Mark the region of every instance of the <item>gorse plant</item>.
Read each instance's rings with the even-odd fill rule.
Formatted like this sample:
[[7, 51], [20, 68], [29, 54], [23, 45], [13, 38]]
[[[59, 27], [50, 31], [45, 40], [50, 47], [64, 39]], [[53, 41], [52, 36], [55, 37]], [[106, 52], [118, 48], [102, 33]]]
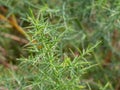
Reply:
[[[25, 58], [21, 59], [22, 61], [20, 65], [21, 69], [25, 68], [26, 69], [22, 71], [27, 74], [23, 75], [28, 79], [29, 82], [24, 81], [22, 82], [26, 82], [27, 85], [25, 87], [21, 87], [22, 89], [26, 89], [30, 87], [36, 90], [38, 89], [45, 90], [79, 90], [85, 88], [85, 86], [86, 86], [84, 82], [80, 82], [83, 80], [81, 78], [82, 76], [86, 71], [88, 69], [91, 67], [93, 67], [90, 62], [88, 62], [84, 56], [89, 54], [89, 53], [93, 51], [93, 50], [98, 44], [92, 46], [85, 50], [81, 51], [78, 49], [79, 54], [80, 52], [80, 56], [77, 56], [73, 53], [71, 51], [71, 54], [73, 54], [73, 58], [66, 53], [63, 52], [63, 48], [61, 48], [61, 41], [63, 41], [72, 28], [67, 25], [66, 27], [66, 25], [67, 21], [65, 21], [64, 17], [57, 17], [60, 18], [62, 22], [57, 23], [53, 24], [49, 19], [50, 18], [49, 15], [51, 15], [51, 17], [54, 17], [61, 12], [63, 11], [59, 10], [55, 10], [58, 12], [54, 12], [47, 7], [42, 7], [47, 9], [42, 10], [42, 9], [38, 12], [41, 12], [35, 17], [33, 14], [33, 12], [31, 12], [31, 16], [28, 16], [28, 20], [31, 22], [30, 27], [28, 27], [30, 30], [29, 34], [31, 34], [31, 38], [29, 38], [30, 42], [27, 47], [28, 47], [28, 50], [30, 53], [29, 57], [26, 60]], [[48, 11], [50, 12], [45, 12]], [[61, 31], [62, 29], [62, 33]]]
[[[0, 31], [1, 29], [0, 38], [0, 63], [7, 67], [11, 69], [7, 69], [0, 65], [1, 74], [0, 72], [0, 89], [17, 90], [119, 90], [119, 80], [115, 81], [119, 78], [119, 47], [119, 18], [119, 0], [86, 0], [88, 1], [82, 0], [29, 0], [0, 0], [0, 20], [3, 22], [0, 22]], [[10, 64], [14, 66], [10, 66]]]
[[[69, 32], [73, 33], [74, 29], [69, 22], [69, 18], [67, 18], [65, 9], [65, 5], [64, 3], [62, 9], [51, 9], [47, 6], [46, 5], [42, 7], [39, 11], [35, 11], [35, 14], [30, 8], [30, 13], [24, 20], [28, 21], [30, 26], [26, 27], [29, 31], [28, 32], [28, 37], [29, 43], [22, 48], [28, 48], [25, 50], [27, 50], [29, 54], [27, 58], [23, 58], [19, 59], [21, 63], [19, 65], [19, 70], [16, 72], [12, 71], [8, 71], [10, 76], [6, 76], [7, 78], [4, 76], [1, 78], [3, 81], [5, 85], [3, 85], [7, 88], [12, 89], [29, 90], [28, 89], [36, 90], [40, 89], [41, 90], [77, 90], [85, 88], [85, 83], [81, 81], [83, 80], [81, 79], [82, 75], [86, 72], [86, 70], [93, 66], [88, 62], [84, 56], [89, 54], [92, 50], [93, 48], [97, 46], [98, 42], [95, 46], [90, 47], [87, 49], [82, 51], [78, 49], [79, 54], [81, 55], [77, 56], [70, 50], [68, 51], [72, 54], [71, 56], [63, 51], [64, 48], [61, 47], [63, 41], [68, 39], [65, 39], [69, 36]], [[4, 77], [5, 80], [2, 79]], [[63, 16], [58, 16], [61, 15]]]

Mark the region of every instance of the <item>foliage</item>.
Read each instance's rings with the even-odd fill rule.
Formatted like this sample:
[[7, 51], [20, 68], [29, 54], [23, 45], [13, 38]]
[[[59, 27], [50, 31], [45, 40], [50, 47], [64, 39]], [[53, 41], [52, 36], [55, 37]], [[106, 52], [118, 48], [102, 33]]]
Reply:
[[[6, 58], [9, 63], [17, 67], [17, 71], [13, 67], [8, 69], [2, 66], [0, 66], [1, 73], [0, 78], [0, 84], [1, 88], [6, 88], [10, 90], [71, 90], [119, 90], [120, 86], [119, 85], [120, 82], [115, 80], [119, 79], [119, 60], [120, 56], [119, 51], [120, 51], [119, 22], [119, 6], [120, 0], [86, 0], [88, 1], [82, 0], [4, 0], [0, 0], [0, 5], [8, 8], [8, 12], [4, 15], [9, 21], [9, 22], [1, 22], [0, 27], [1, 33], [5, 33], [0, 35], [0, 46], [4, 48], [8, 55], [6, 56], [2, 56], [3, 52], [0, 52], [0, 59]], [[10, 21], [9, 17], [14, 14], [15, 15], [19, 24], [25, 32], [25, 35], [22, 35], [21, 32], [17, 31], [18, 28], [12, 28], [10, 23]], [[12, 39], [1, 37], [6, 35], [5, 32], [10, 34], [15, 35], [26, 40], [28, 40], [27, 44], [22, 44], [17, 42]]]

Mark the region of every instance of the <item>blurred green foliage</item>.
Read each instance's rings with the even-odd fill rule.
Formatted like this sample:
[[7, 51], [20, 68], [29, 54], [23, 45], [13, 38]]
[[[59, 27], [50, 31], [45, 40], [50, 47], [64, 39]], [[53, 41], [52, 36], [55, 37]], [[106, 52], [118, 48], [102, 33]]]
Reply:
[[[0, 0], [0, 5], [4, 5], [4, 6], [8, 7], [9, 11], [5, 17], [9, 17], [11, 14], [15, 14], [19, 23], [19, 25], [23, 27], [30, 36], [31, 34], [31, 38], [27, 37], [30, 42], [26, 45], [21, 45], [8, 38], [4, 38], [0, 35], [0, 45], [6, 49], [8, 53], [8, 59], [14, 60], [11, 62], [19, 68], [17, 71], [9, 69], [7, 70], [1, 66], [0, 68], [1, 72], [0, 79], [1, 82], [0, 85], [11, 90], [16, 90], [14, 89], [23, 90], [82, 90], [119, 90], [120, 86], [119, 78], [120, 74], [119, 70], [120, 68], [120, 60], [119, 62], [120, 56], [120, 35], [119, 37], [120, 31], [119, 32], [120, 24], [120, 12], [119, 14], [120, 8], [120, 0], [4, 0]], [[0, 28], [1, 32], [14, 34], [23, 37], [19, 33], [12, 29], [12, 30], [5, 27]], [[36, 39], [37, 43], [31, 43]], [[40, 44], [42, 47], [40, 50], [38, 47]]]

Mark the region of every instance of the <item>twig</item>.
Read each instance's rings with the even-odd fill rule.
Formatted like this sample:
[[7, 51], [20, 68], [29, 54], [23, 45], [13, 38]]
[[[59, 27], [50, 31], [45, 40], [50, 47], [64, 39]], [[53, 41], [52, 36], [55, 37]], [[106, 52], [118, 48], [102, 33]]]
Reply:
[[2, 5], [1, 7], [0, 5], [0, 11], [5, 14], [6, 12], [7, 14], [8, 8], [7, 7]]
[[23, 35], [26, 36], [28, 36], [26, 32], [19, 26], [16, 19], [14, 15], [11, 15], [8, 20], [4, 15], [0, 14], [0, 19], [8, 22], [19, 32]]
[[6, 50], [2, 47], [0, 45], [0, 51], [1, 51], [3, 56], [6, 56], [7, 54]]
[[10, 64], [6, 62], [0, 58], [0, 64], [1, 64], [5, 67], [10, 69], [17, 70], [18, 68], [18, 67]]
[[0, 35], [5, 36], [3, 37], [9, 38], [22, 43], [25, 44], [29, 43], [28, 42], [28, 40], [21, 38], [17, 36], [5, 33], [2, 33], [1, 31]]
[[14, 15], [11, 15], [9, 18], [9, 23], [19, 32], [23, 35], [27, 37], [28, 36], [26, 32], [18, 25], [16, 18]]

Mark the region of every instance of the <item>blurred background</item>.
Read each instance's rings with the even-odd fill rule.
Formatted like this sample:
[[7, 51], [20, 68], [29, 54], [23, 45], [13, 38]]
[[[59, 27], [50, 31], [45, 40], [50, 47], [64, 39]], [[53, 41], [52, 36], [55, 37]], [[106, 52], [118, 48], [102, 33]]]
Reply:
[[[82, 90], [120, 90], [120, 35], [120, 1], [118, 0], [0, 0], [0, 65], [0, 77], [1, 79], [0, 86], [7, 86], [7, 83], [4, 82], [9, 75], [7, 77], [8, 70], [5, 70], [12, 68], [12, 70], [16, 72], [17, 69], [21, 61], [17, 60], [18, 58], [25, 57], [29, 57], [30, 53], [24, 48], [26, 44], [28, 44], [29, 41], [26, 35], [27, 32], [31, 33], [30, 32], [29, 26], [32, 24], [27, 21], [31, 10], [36, 17], [39, 13], [39, 10], [46, 11], [43, 15], [44, 21], [48, 19], [49, 21], [52, 25], [56, 25], [56, 28], [62, 25], [62, 23], [66, 23], [66, 26], [58, 28], [59, 31], [62, 32], [66, 29], [69, 30], [69, 33], [65, 35], [63, 39], [61, 41], [59, 46], [61, 51], [71, 58], [73, 58], [69, 49], [71, 49], [76, 56], [80, 55], [78, 48], [82, 50], [90, 46], [95, 44], [97, 42], [101, 41], [101, 42], [94, 50], [94, 52], [90, 53], [92, 55], [84, 57], [90, 62], [93, 64], [98, 64], [98, 65], [88, 70], [87, 71], [82, 77], [83, 82], [87, 82], [91, 88]], [[52, 14], [52, 12], [60, 12], [56, 14]], [[7, 89], [0, 89], [3, 90], [9, 90]], [[16, 90], [21, 90], [19, 89], [13, 89]], [[29, 89], [32, 90], [37, 90], [35, 89]], [[23, 89], [26, 90], [30, 90], [28, 89]], [[64, 20], [65, 22], [62, 21]], [[100, 88], [103, 87], [105, 88]], [[77, 90], [79, 89], [74, 89]]]

